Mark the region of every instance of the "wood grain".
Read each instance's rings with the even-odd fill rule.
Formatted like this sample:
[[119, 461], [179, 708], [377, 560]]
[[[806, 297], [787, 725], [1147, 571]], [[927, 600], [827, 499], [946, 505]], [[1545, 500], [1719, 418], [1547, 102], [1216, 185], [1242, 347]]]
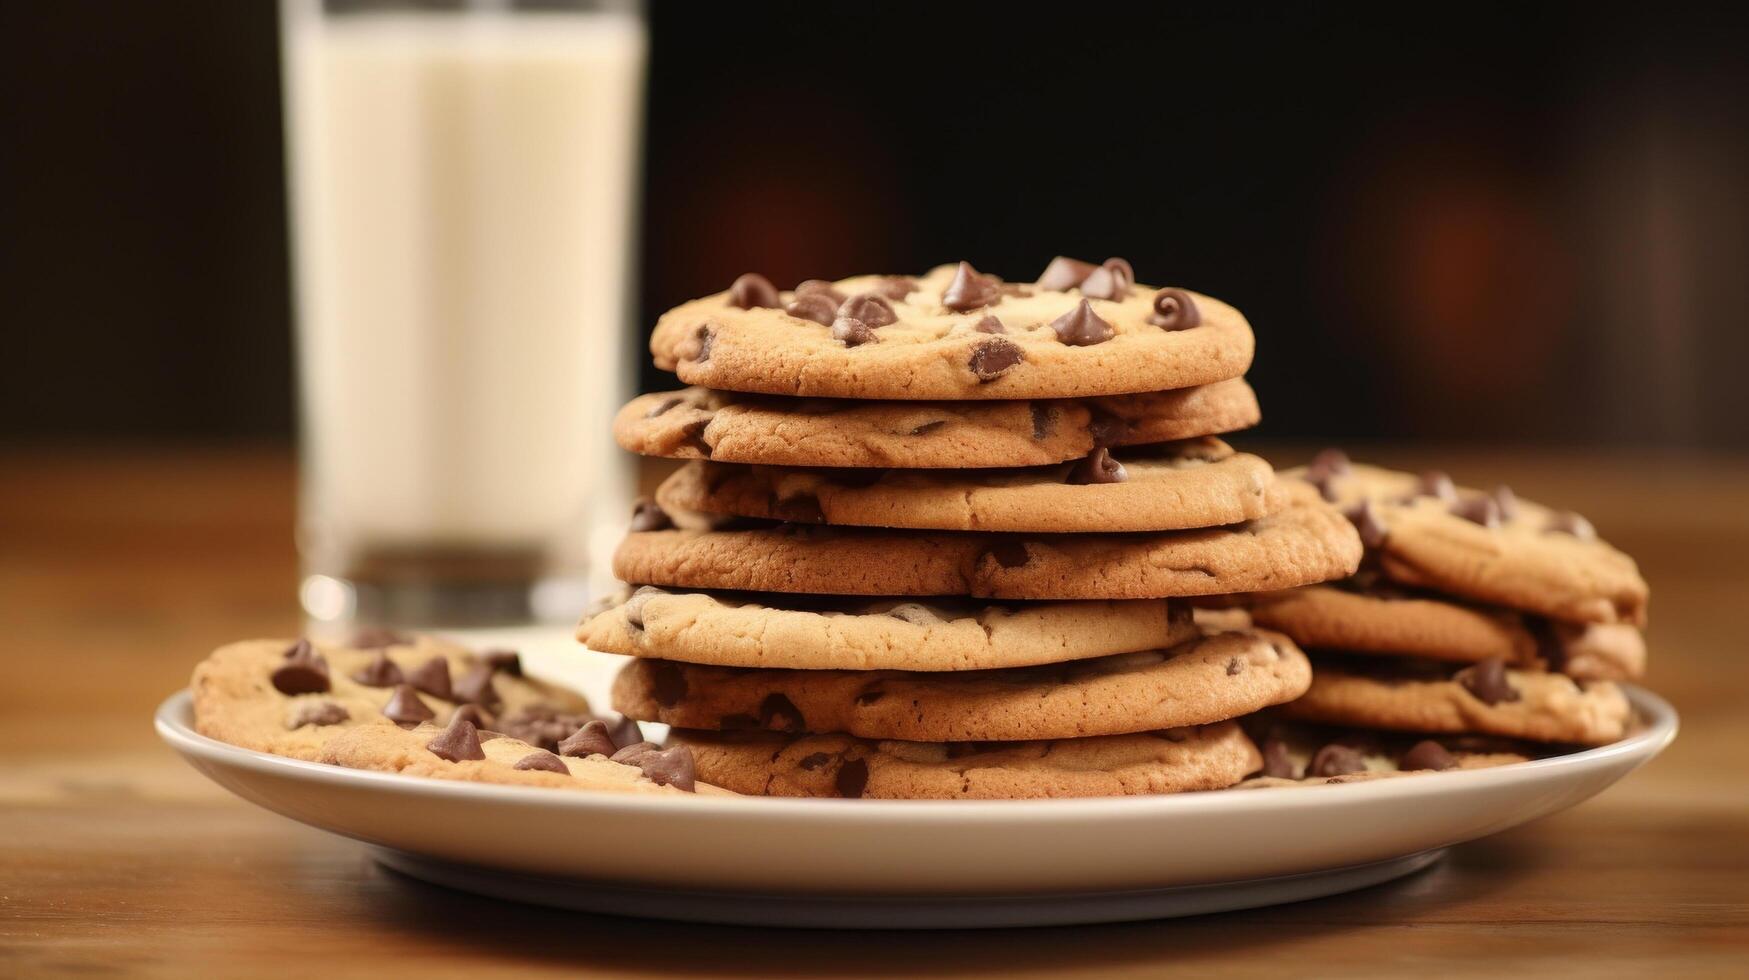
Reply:
[[[1653, 585], [1652, 684], [1684, 712], [1684, 733], [1665, 756], [1603, 796], [1573, 811], [1461, 848], [1431, 872], [1360, 893], [1278, 908], [1156, 923], [1026, 931], [890, 935], [680, 926], [518, 907], [436, 889], [377, 869], [358, 848], [240, 803], [205, 782], [154, 740], [149, 713], [207, 649], [237, 637], [294, 633], [293, 472], [289, 454], [275, 449], [160, 453], [16, 452], [0, 455], [0, 628], [8, 643], [0, 709], [0, 976], [119, 973], [154, 976], [427, 975], [788, 976], [1145, 976], [1176, 968], [1197, 975], [1728, 975], [1749, 972], [1749, 661], [1738, 625], [1749, 590], [1749, 465], [1729, 460], [1391, 451], [1368, 455], [1415, 466], [1437, 462], [1471, 483], [1510, 482], [1523, 495], [1579, 509], [1638, 559]], [[1291, 449], [1273, 455], [1286, 464], [1308, 455]]]

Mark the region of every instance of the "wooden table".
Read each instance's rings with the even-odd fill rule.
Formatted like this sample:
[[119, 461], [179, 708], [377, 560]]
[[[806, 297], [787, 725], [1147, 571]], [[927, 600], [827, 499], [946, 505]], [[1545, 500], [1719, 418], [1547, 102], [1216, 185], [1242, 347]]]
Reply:
[[1749, 657], [1740, 629], [1749, 599], [1749, 462], [1691, 458], [1506, 456], [1481, 452], [1373, 452], [1373, 458], [1444, 465], [1470, 482], [1510, 481], [1522, 494], [1580, 509], [1638, 559], [1654, 587], [1651, 684], [1684, 712], [1684, 733], [1665, 756], [1602, 797], [1564, 814], [1464, 847], [1430, 872], [1355, 894], [1271, 909], [1154, 923], [990, 933], [858, 934], [684, 926], [533, 909], [455, 894], [379, 871], [359, 848], [249, 806], [210, 786], [154, 739], [150, 710], [208, 649], [235, 637], [295, 634], [292, 467], [284, 451], [233, 452], [0, 454], [0, 633], [6, 644], [0, 704], [0, 976], [47, 974], [481, 976], [481, 971], [757, 977], [821, 975], [1135, 976], [1177, 966], [1199, 974], [1278, 976], [1285, 974], [1718, 975], [1749, 972]]

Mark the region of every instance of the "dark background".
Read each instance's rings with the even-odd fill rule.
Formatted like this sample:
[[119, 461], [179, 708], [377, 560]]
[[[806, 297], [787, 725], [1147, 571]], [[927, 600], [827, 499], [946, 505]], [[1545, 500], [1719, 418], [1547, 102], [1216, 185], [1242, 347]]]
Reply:
[[[1233, 6], [1229, 4], [701, 3], [654, 3], [640, 326], [668, 306], [757, 270], [782, 283], [868, 271], [914, 271], [962, 257], [1011, 279], [1032, 278], [1053, 254], [1130, 258], [1143, 282], [1188, 285], [1235, 302], [1257, 327], [1265, 436], [1328, 439], [1424, 437], [1489, 442], [1749, 449], [1749, 15], [1722, 6], [1551, 4]], [[33, 442], [288, 440], [294, 420], [275, 7], [264, 0], [116, 2], [0, 4], [0, 440]]]

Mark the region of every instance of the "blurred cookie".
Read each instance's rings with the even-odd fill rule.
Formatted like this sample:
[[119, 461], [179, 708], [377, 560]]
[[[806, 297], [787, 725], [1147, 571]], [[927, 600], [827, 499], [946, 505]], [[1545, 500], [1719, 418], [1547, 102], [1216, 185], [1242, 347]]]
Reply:
[[1250, 365], [1255, 339], [1241, 313], [1219, 300], [1186, 291], [1138, 285], [1122, 259], [1083, 272], [1053, 273], [1032, 285], [1002, 283], [964, 263], [941, 266], [920, 277], [860, 276], [832, 283], [816, 282], [781, 292], [760, 276], [742, 276], [730, 290], [683, 304], [660, 317], [649, 346], [658, 367], [676, 372], [685, 383], [721, 390], [815, 397], [912, 400], [1075, 398], [1183, 388], [1240, 377]]
[[1618, 740], [1626, 734], [1633, 712], [1624, 694], [1611, 681], [1581, 682], [1559, 673], [1529, 672], [1506, 668], [1501, 660], [1486, 661], [1457, 671], [1435, 664], [1399, 665], [1390, 660], [1315, 659], [1313, 681], [1305, 696], [1279, 709], [1284, 717], [1341, 726], [1432, 733], [1477, 733], [1531, 741], [1596, 745]]
[[1589, 522], [1572, 513], [1560, 513], [1519, 498], [1504, 486], [1489, 493], [1455, 486], [1445, 473], [1409, 474], [1353, 463], [1332, 450], [1305, 467], [1282, 474], [1309, 482], [1355, 521], [1380, 571], [1392, 581], [1571, 622], [1644, 624], [1649, 590], [1632, 559], [1599, 539]]
[[1638, 678], [1644, 671], [1647, 650], [1641, 632], [1631, 624], [1563, 623], [1525, 615], [1512, 610], [1461, 603], [1394, 589], [1347, 584], [1339, 586], [1322, 585], [1249, 597], [1247, 607], [1254, 623], [1286, 634], [1308, 649], [1396, 656], [1415, 656], [1467, 664], [1497, 658], [1527, 670], [1556, 670], [1580, 679], [1615, 680]]
[[1234, 632], [1190, 640], [1171, 648], [1026, 668], [924, 674], [900, 671], [747, 670], [651, 660], [629, 662], [614, 683], [614, 707], [628, 717], [691, 729], [728, 730], [760, 729], [785, 733], [840, 732], [865, 738], [936, 742], [1038, 740], [1121, 734], [1212, 723], [1241, 716], [1298, 697], [1309, 685], [1312, 671], [1304, 655], [1282, 636], [1255, 632]]

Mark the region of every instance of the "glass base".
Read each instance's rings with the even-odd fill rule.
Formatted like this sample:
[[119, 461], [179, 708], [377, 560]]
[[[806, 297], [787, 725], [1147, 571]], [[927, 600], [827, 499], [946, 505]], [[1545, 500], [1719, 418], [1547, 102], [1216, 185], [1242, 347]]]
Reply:
[[534, 550], [485, 550], [446, 548], [376, 550], [362, 556], [338, 574], [307, 570], [298, 588], [301, 606], [314, 625], [341, 628], [372, 626], [392, 628], [465, 628], [575, 623], [590, 602], [591, 590], [585, 575], [553, 572]]

